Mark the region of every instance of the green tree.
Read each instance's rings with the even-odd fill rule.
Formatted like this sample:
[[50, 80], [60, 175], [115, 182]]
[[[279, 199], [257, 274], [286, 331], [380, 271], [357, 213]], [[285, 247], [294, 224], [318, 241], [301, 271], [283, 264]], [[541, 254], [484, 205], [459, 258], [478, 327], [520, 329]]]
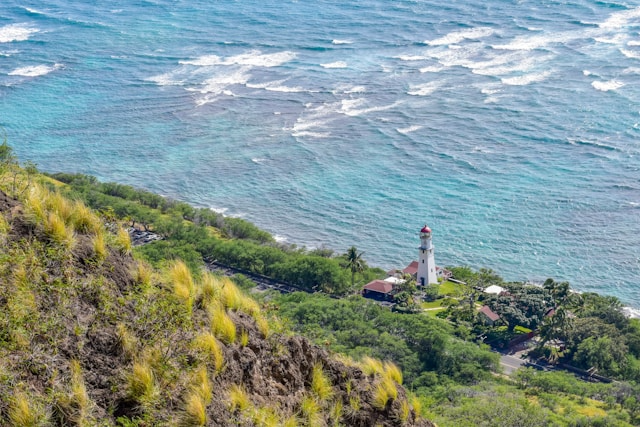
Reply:
[[356, 246], [351, 246], [347, 251], [345, 255], [345, 266], [351, 273], [351, 289], [355, 288], [355, 277], [356, 273], [361, 273], [364, 271], [366, 264], [363, 258], [362, 259], [363, 252], [358, 252]]

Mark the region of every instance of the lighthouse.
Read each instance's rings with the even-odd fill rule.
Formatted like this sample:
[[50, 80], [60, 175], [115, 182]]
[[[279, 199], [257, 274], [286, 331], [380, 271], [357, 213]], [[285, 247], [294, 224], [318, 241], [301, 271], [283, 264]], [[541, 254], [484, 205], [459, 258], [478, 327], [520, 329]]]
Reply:
[[417, 277], [417, 284], [423, 286], [430, 284], [437, 284], [436, 265], [434, 255], [434, 247], [432, 241], [432, 231], [426, 224], [420, 231], [420, 236], [421, 244], [419, 248], [419, 255]]

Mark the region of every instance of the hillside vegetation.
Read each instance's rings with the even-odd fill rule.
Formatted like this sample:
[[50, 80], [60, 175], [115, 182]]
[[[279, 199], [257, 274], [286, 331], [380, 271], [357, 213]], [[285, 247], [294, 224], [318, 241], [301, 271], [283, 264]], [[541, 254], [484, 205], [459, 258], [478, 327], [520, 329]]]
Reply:
[[129, 235], [112, 215], [103, 212], [100, 216], [79, 201], [66, 198], [57, 190], [60, 184], [18, 166], [5, 155], [0, 178], [0, 425], [27, 426], [112, 426], [204, 425], [311, 426], [340, 425], [371, 426], [432, 425], [418, 418], [418, 405], [402, 386], [402, 372], [392, 363], [369, 358], [359, 362], [336, 356], [285, 329], [277, 318], [269, 315], [230, 280], [199, 269], [192, 269], [177, 257], [162, 261], [159, 269], [133, 257]]

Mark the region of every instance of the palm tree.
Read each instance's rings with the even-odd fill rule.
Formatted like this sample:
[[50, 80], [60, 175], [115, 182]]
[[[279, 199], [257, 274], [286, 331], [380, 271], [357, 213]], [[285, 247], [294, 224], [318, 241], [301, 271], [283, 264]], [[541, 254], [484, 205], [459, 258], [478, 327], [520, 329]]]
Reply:
[[359, 272], [363, 272], [366, 264], [362, 257], [363, 252], [358, 252], [355, 246], [351, 246], [347, 251], [346, 256], [346, 268], [350, 270], [352, 275], [351, 278], [351, 284], [352, 290], [355, 286], [355, 275]]

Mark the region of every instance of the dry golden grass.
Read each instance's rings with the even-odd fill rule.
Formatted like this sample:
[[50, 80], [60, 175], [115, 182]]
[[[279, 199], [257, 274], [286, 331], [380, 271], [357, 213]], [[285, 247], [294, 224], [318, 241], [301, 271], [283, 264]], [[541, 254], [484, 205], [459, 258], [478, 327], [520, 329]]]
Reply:
[[389, 396], [386, 388], [383, 383], [378, 383], [374, 389], [373, 400], [372, 405], [376, 408], [380, 410], [384, 410], [390, 397]]
[[227, 314], [224, 308], [218, 305], [210, 308], [211, 324], [211, 332], [220, 340], [227, 344], [233, 344], [236, 339], [236, 327], [231, 318]]
[[92, 243], [94, 253], [97, 260], [101, 261], [105, 260], [108, 254], [105, 239], [104, 233], [100, 233], [93, 236]]
[[263, 338], [267, 338], [269, 336], [270, 332], [270, 328], [268, 320], [263, 316], [261, 315], [255, 319], [256, 325], [261, 334]]
[[143, 291], [146, 291], [150, 289], [152, 284], [153, 272], [152, 268], [146, 263], [144, 261], [138, 260], [136, 264], [136, 267], [134, 275], [136, 282]]
[[75, 206], [68, 199], [57, 192], [47, 192], [45, 199], [45, 205], [49, 212], [55, 212], [63, 221], [66, 224], [73, 226], [71, 219], [74, 213]]
[[209, 378], [208, 372], [206, 367], [202, 367], [198, 369], [194, 375], [192, 389], [202, 400], [206, 405], [210, 403], [212, 399], [212, 391], [213, 393], [212, 385]]
[[76, 231], [81, 233], [98, 235], [99, 234], [103, 234], [102, 223], [99, 217], [94, 214], [92, 210], [82, 203], [78, 201], [74, 203], [72, 214], [70, 219]]
[[321, 364], [316, 364], [313, 366], [312, 375], [311, 390], [312, 392], [320, 402], [325, 402], [333, 395], [333, 391], [331, 383], [324, 371]]
[[88, 412], [91, 401], [88, 395], [82, 374], [80, 363], [76, 360], [72, 360], [70, 363], [71, 377], [71, 396], [77, 407], [79, 412], [78, 416], [80, 419], [84, 419]]
[[247, 393], [243, 387], [239, 385], [233, 384], [229, 390], [229, 406], [231, 411], [233, 412], [237, 411], [242, 412], [246, 411], [253, 406], [249, 397]]
[[243, 329], [240, 335], [240, 343], [242, 347], [246, 347], [248, 345], [249, 341], [249, 333], [245, 330]]
[[5, 236], [7, 235], [10, 228], [9, 224], [6, 219], [3, 215], [0, 215], [0, 236]]
[[137, 354], [138, 348], [138, 341], [135, 336], [135, 335], [130, 332], [124, 323], [120, 323], [116, 326], [116, 330], [119, 343], [122, 349], [123, 353], [127, 359], [131, 359]]
[[390, 378], [394, 381], [399, 384], [402, 384], [403, 380], [403, 376], [401, 370], [393, 363], [388, 361], [384, 363], [384, 375]]
[[406, 423], [409, 418], [410, 412], [410, 406], [408, 401], [404, 400], [402, 401], [401, 402], [401, 406], [399, 416], [399, 418], [402, 423]]
[[221, 286], [217, 277], [207, 271], [203, 273], [200, 283], [200, 289], [202, 297], [204, 307], [208, 307], [212, 304], [216, 304], [220, 302], [221, 294]]
[[320, 407], [316, 400], [309, 396], [305, 396], [302, 400], [300, 404], [300, 410], [301, 416], [307, 426], [314, 427], [318, 427], [322, 426], [323, 422], [321, 411]]
[[122, 254], [127, 255], [131, 253], [132, 249], [132, 245], [130, 236], [127, 230], [123, 228], [119, 228], [117, 232], [115, 242], [117, 247]]
[[410, 395], [410, 404], [414, 411], [417, 417], [422, 415], [422, 404], [418, 397], [414, 395]]
[[384, 377], [382, 380], [382, 384], [385, 389], [387, 394], [390, 399], [397, 399], [398, 393], [397, 386], [393, 379], [389, 377]]
[[44, 223], [44, 229], [46, 234], [56, 243], [68, 249], [72, 248], [76, 243], [74, 230], [71, 226], [67, 226], [64, 221], [57, 212], [53, 211], [48, 213]]
[[131, 372], [128, 376], [128, 395], [139, 403], [144, 404], [152, 402], [156, 396], [157, 393], [154, 374], [149, 362], [145, 361], [134, 362], [134, 364]]
[[221, 286], [220, 291], [221, 301], [224, 307], [232, 310], [236, 310], [240, 309], [242, 305], [242, 301], [245, 297], [232, 280], [226, 277], [220, 279]]
[[214, 367], [216, 372], [220, 372], [224, 362], [224, 358], [221, 346], [213, 335], [208, 332], [206, 332], [199, 335], [194, 341], [193, 346], [203, 352], [209, 361]]
[[12, 426], [17, 427], [35, 427], [47, 424], [48, 418], [42, 409], [38, 406], [34, 404], [33, 400], [29, 398], [22, 392], [16, 392], [9, 403], [8, 416]]
[[261, 407], [254, 410], [251, 417], [254, 425], [260, 427], [281, 427], [283, 423], [277, 411], [272, 408], [268, 407]]
[[340, 426], [340, 421], [343, 415], [343, 405], [342, 400], [339, 399], [334, 402], [329, 411], [329, 417], [332, 426], [336, 427]]
[[383, 363], [379, 360], [366, 356], [362, 359], [361, 366], [363, 372], [368, 375], [376, 375], [374, 374], [382, 375], [384, 372], [384, 368]]
[[192, 392], [187, 395], [185, 402], [184, 415], [179, 425], [186, 427], [197, 426], [203, 426], [207, 424], [206, 408], [205, 404], [197, 393]]

